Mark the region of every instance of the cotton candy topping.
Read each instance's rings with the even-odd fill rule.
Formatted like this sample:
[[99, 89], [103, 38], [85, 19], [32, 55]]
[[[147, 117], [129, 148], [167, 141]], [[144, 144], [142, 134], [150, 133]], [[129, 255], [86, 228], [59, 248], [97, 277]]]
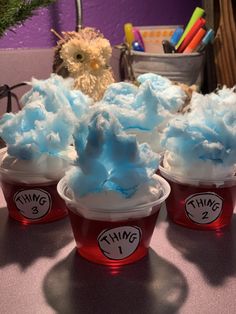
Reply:
[[8, 150], [8, 154], [22, 160], [31, 160], [39, 157], [43, 154], [47, 154], [53, 156], [60, 156], [62, 152], [68, 149], [69, 145], [73, 142], [72, 135], [75, 122], [75, 118], [80, 117], [88, 111], [91, 100], [79, 91], [74, 91], [70, 90], [71, 80], [66, 80], [56, 75], [52, 75], [48, 80], [32, 80], [32, 89], [22, 97], [22, 102], [24, 106], [17, 114], [9, 113], [5, 114], [0, 121], [0, 135], [7, 144]]
[[171, 83], [168, 79], [152, 73], [148, 73], [139, 76], [138, 80], [141, 86], [137, 87], [130, 83], [124, 82], [114, 83], [109, 86], [106, 91], [103, 98], [99, 104], [99, 106], [112, 111], [119, 121], [125, 130], [132, 129], [137, 129], [150, 131], [159, 126], [175, 114], [183, 105], [187, 96], [180, 87]]
[[159, 164], [159, 155], [153, 152], [147, 143], [138, 144], [134, 135], [129, 135], [124, 132], [121, 125], [111, 112], [99, 109], [82, 121], [75, 129], [74, 136], [75, 146], [78, 156], [75, 167], [67, 172], [66, 177], [68, 183], [76, 198], [80, 198], [85, 196], [109, 191], [117, 193], [124, 198], [131, 198], [142, 184], [153, 185], [152, 178]]
[[164, 132], [163, 145], [166, 150], [164, 161], [165, 167], [177, 174], [184, 176], [214, 178], [232, 176], [235, 174], [236, 154], [236, 95], [233, 89], [224, 88], [216, 93], [212, 93], [205, 96], [194, 92], [191, 103], [191, 112], [177, 116], [170, 121], [168, 126]]

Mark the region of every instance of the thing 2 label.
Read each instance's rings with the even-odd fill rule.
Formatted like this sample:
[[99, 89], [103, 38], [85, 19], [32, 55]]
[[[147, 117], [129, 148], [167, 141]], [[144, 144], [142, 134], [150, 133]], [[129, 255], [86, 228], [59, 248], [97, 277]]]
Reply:
[[187, 216], [192, 222], [200, 224], [208, 224], [214, 222], [221, 214], [223, 206], [223, 198], [216, 194], [216, 193], [211, 192], [207, 192], [205, 193], [197, 193], [190, 196], [186, 199], [185, 200], [185, 212]]

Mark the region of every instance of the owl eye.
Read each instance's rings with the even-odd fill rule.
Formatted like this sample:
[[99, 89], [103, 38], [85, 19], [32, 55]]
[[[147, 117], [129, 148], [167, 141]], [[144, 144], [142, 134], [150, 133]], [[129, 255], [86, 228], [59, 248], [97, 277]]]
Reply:
[[75, 56], [76, 61], [81, 62], [85, 61], [84, 60], [84, 55], [80, 53], [77, 53]]

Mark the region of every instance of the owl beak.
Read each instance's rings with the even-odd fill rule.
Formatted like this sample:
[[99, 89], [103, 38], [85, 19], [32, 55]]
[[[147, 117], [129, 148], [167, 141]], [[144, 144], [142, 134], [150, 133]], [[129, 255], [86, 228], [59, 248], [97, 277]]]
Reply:
[[92, 60], [90, 63], [90, 67], [94, 70], [98, 70], [100, 67], [99, 63], [95, 60]]

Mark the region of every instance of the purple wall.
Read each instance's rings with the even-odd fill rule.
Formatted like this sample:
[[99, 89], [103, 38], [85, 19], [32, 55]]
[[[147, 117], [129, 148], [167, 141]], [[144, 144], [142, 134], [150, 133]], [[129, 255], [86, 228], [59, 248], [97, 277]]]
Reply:
[[[133, 0], [83, 0], [83, 25], [97, 28], [110, 40], [112, 45], [121, 43], [123, 39], [123, 24], [130, 21], [134, 25], [168, 25], [185, 24], [196, 6], [201, 6], [201, 0], [147, 0], [143, 1]], [[41, 48], [54, 46], [56, 42], [56, 37], [49, 31], [52, 27], [58, 32], [71, 30], [75, 30], [76, 24], [76, 13], [75, 0], [59, 0], [48, 8], [42, 9], [37, 11], [37, 15], [28, 20], [22, 25], [13, 28], [13, 32], [8, 30], [4, 36], [0, 40], [0, 48]]]

